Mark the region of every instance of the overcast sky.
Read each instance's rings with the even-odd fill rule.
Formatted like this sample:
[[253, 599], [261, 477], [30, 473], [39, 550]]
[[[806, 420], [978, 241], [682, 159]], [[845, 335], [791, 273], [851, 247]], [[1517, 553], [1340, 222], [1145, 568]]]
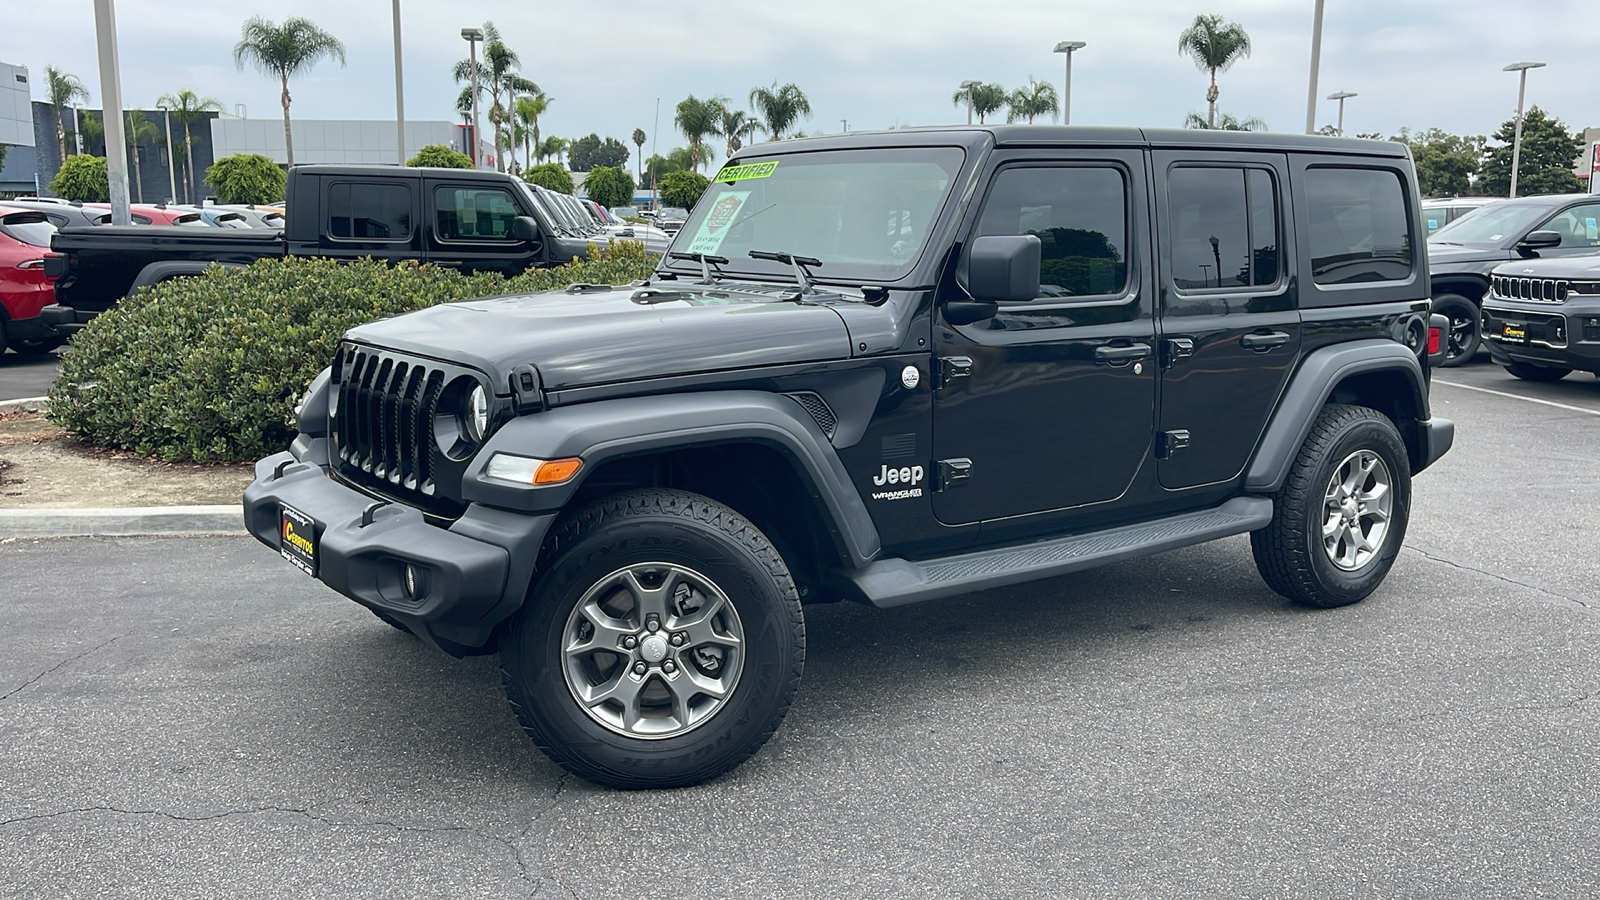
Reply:
[[[1221, 111], [1263, 119], [1274, 131], [1303, 131], [1313, 0], [962, 0], [814, 0], [774, 3], [602, 1], [589, 4], [402, 0], [406, 117], [417, 120], [454, 120], [451, 65], [467, 55], [459, 28], [492, 19], [521, 59], [523, 71], [554, 98], [540, 130], [572, 138], [593, 132], [627, 141], [635, 126], [646, 130], [659, 153], [684, 143], [672, 126], [673, 106], [687, 94], [728, 96], [743, 107], [753, 86], [794, 81], [809, 97], [815, 115], [801, 126], [809, 132], [838, 132], [845, 118], [851, 130], [958, 122], [965, 113], [950, 102], [960, 80], [974, 78], [1014, 87], [1032, 77], [1061, 85], [1064, 58], [1049, 51], [1060, 39], [1088, 42], [1074, 57], [1073, 124], [1180, 125], [1188, 111], [1204, 112], [1206, 76], [1176, 50], [1177, 35], [1200, 13], [1218, 13], [1249, 31], [1255, 52], [1219, 78]], [[1575, 128], [1600, 124], [1593, 60], [1594, 6], [1571, 0], [1328, 0], [1319, 95], [1345, 90], [1359, 93], [1346, 104], [1346, 133], [1441, 127], [1456, 133], [1487, 134], [1515, 112], [1518, 79], [1501, 67], [1518, 60], [1544, 61], [1549, 67], [1530, 73], [1528, 98]], [[248, 16], [306, 16], [345, 42], [348, 66], [326, 63], [290, 84], [297, 118], [394, 119], [393, 50], [390, 0], [208, 0], [117, 0], [124, 105], [151, 107], [158, 94], [188, 88], [221, 101], [229, 111], [244, 103], [250, 118], [281, 117], [276, 80], [236, 68], [230, 53]], [[92, 0], [1, 0], [0, 61], [29, 66], [36, 99], [41, 99], [46, 63], [78, 75], [100, 103]], [[1334, 121], [1337, 103], [1319, 101], [1318, 125]]]

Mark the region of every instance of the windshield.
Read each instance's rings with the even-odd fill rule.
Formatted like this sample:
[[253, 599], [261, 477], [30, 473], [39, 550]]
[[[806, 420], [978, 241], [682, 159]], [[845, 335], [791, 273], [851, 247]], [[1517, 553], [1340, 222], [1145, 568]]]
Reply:
[[1511, 238], [1518, 236], [1549, 212], [1549, 207], [1541, 205], [1507, 203], [1488, 206], [1450, 222], [1428, 237], [1430, 243], [1450, 244], [1499, 245]]
[[[819, 258], [823, 264], [810, 274], [817, 280], [848, 279], [894, 280], [906, 274], [918, 259], [965, 156], [953, 146], [816, 152], [743, 160], [722, 170], [714, 181], [696, 205], [671, 248], [676, 252], [718, 255], [729, 259], [726, 270], [768, 273], [789, 272], [788, 265], [749, 259], [751, 249]], [[698, 266], [693, 262], [675, 261], [669, 268], [693, 272]]]

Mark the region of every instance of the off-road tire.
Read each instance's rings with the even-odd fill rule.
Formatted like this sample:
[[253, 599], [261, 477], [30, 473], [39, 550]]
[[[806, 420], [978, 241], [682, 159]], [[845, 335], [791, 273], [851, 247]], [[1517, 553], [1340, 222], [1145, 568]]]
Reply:
[[1535, 382], [1554, 382], [1563, 379], [1573, 371], [1571, 368], [1549, 367], [1513, 361], [1502, 366], [1508, 373], [1520, 379]]
[[[1433, 298], [1431, 311], [1445, 316], [1451, 321], [1443, 337], [1446, 343], [1446, 352], [1440, 367], [1454, 367], [1464, 365], [1473, 359], [1481, 343], [1481, 312], [1478, 306], [1464, 296], [1453, 293], [1443, 293]], [[1457, 334], [1461, 322], [1469, 323], [1464, 332]]]
[[[1375, 409], [1331, 403], [1323, 408], [1301, 448], [1282, 488], [1273, 496], [1274, 516], [1269, 526], [1251, 533], [1252, 552], [1260, 575], [1272, 590], [1298, 603], [1319, 608], [1331, 608], [1356, 603], [1371, 594], [1384, 580], [1403, 542], [1410, 507], [1410, 469], [1406, 447], [1394, 423]], [[1381, 458], [1391, 480], [1391, 507], [1387, 530], [1377, 553], [1356, 569], [1348, 572], [1335, 564], [1323, 546], [1322, 533], [1327, 498], [1325, 493], [1336, 467], [1359, 450], [1369, 450]]]
[[[523, 607], [508, 623], [499, 643], [503, 679], [509, 701], [524, 730], [550, 758], [573, 773], [604, 786], [626, 789], [681, 787], [707, 781], [734, 768], [758, 750], [776, 730], [790, 706], [802, 675], [805, 646], [803, 617], [796, 587], [785, 563], [767, 537], [742, 515], [704, 496], [678, 490], [652, 489], [623, 492], [596, 500], [557, 523], [541, 552], [541, 571]], [[570, 685], [564, 648], [574, 610], [590, 589], [626, 567], [661, 562], [700, 572], [725, 594], [743, 628], [742, 669], [737, 682], [713, 714], [683, 733], [649, 739], [631, 736], [601, 724], [579, 703]]]

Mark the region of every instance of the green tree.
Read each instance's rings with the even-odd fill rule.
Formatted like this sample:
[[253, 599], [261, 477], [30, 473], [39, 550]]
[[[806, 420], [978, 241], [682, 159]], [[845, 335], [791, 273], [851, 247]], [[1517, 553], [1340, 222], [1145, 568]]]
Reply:
[[1484, 155], [1487, 140], [1485, 136], [1457, 136], [1434, 127], [1413, 134], [1407, 127], [1390, 139], [1405, 144], [1411, 149], [1420, 189], [1424, 196], [1437, 197], [1460, 196], [1470, 194], [1474, 189], [1472, 182]]
[[690, 171], [692, 167], [692, 158], [688, 148], [680, 147], [669, 151], [667, 155], [652, 155], [645, 163], [645, 172], [654, 182], [658, 183], [662, 177], [673, 172]]
[[45, 68], [45, 89], [46, 101], [56, 112], [56, 131], [59, 153], [59, 162], [63, 164], [67, 157], [66, 131], [64, 122], [66, 108], [75, 103], [83, 103], [88, 101], [89, 97], [88, 91], [76, 76], [62, 71], [48, 64]]
[[781, 140], [784, 134], [803, 117], [809, 119], [813, 113], [807, 97], [795, 83], [787, 83], [779, 87], [775, 81], [770, 88], [759, 87], [752, 89], [749, 95], [750, 106], [759, 118], [771, 141]]
[[551, 136], [546, 138], [535, 147], [535, 153], [536, 161], [542, 161], [548, 159], [554, 159], [559, 160], [561, 156], [567, 149], [571, 142], [567, 139], [559, 136]]
[[716, 96], [706, 99], [699, 99], [691, 94], [676, 106], [674, 123], [684, 135], [689, 144], [692, 169], [698, 169], [701, 163], [709, 160], [704, 148], [704, 138], [718, 136], [721, 121], [727, 98]]
[[11, 145], [0, 144], [0, 170], [4, 169], [6, 157]]
[[1235, 23], [1225, 23], [1221, 15], [1198, 15], [1190, 26], [1181, 33], [1178, 40], [1178, 53], [1190, 55], [1200, 70], [1209, 71], [1210, 83], [1206, 95], [1208, 103], [1207, 128], [1216, 128], [1216, 103], [1219, 93], [1215, 75], [1220, 71], [1227, 71], [1237, 61], [1251, 54], [1250, 38], [1243, 28]]
[[594, 132], [589, 135], [575, 140], [570, 147], [569, 158], [572, 171], [589, 171], [598, 166], [619, 167], [625, 164], [629, 156], [626, 146], [614, 138], [608, 137], [603, 140]]
[[83, 154], [70, 157], [64, 162], [49, 185], [49, 190], [56, 196], [67, 200], [83, 202], [109, 202], [110, 196], [107, 163], [106, 158]]
[[[984, 124], [986, 116], [1006, 107], [1009, 96], [1003, 86], [997, 83], [979, 84], [972, 89], [970, 96], [972, 110], [979, 124]], [[952, 97], [953, 105], [964, 108], [969, 101], [969, 93], [965, 90], [957, 90]]]
[[691, 209], [709, 186], [708, 179], [694, 171], [680, 171], [667, 174], [659, 182], [660, 201], [666, 206]]
[[641, 128], [634, 128], [631, 138], [633, 143], [637, 146], [637, 157], [639, 177], [641, 183], [643, 179], [643, 160], [642, 149], [647, 139], [646, 133]]
[[761, 123], [747, 115], [744, 111], [724, 107], [718, 131], [726, 140], [725, 158], [729, 158], [741, 149], [745, 141], [751, 138], [761, 127]]
[[558, 193], [569, 194], [573, 193], [574, 184], [569, 172], [558, 163], [544, 163], [533, 167], [523, 174], [524, 180], [532, 184], [536, 184]]
[[210, 186], [220, 202], [227, 204], [265, 204], [285, 198], [286, 173], [272, 159], [259, 154], [237, 154], [219, 159], [205, 171], [205, 182]]
[[[202, 121], [207, 113], [221, 111], [221, 102], [211, 98], [201, 98], [192, 91], [184, 89], [172, 94], [165, 94], [157, 99], [158, 106], [167, 106], [170, 110], [171, 117], [177, 119], [183, 126], [183, 145], [187, 161], [184, 189], [185, 202], [193, 203], [194, 185], [193, 139], [190, 132], [191, 125]], [[174, 201], [176, 198], [176, 187], [174, 187]]]
[[1195, 112], [1189, 112], [1184, 123], [1184, 128], [1204, 130], [1212, 129], [1230, 131], [1263, 132], [1269, 129], [1267, 125], [1261, 118], [1252, 116], [1241, 119], [1227, 113], [1221, 113], [1215, 123]]
[[470, 157], [442, 144], [430, 144], [422, 147], [417, 155], [407, 161], [407, 166], [418, 167], [470, 169], [473, 167]]
[[538, 121], [540, 116], [546, 112], [552, 99], [540, 91], [518, 97], [514, 105], [516, 119], [523, 128], [524, 161], [523, 168], [527, 169], [533, 165], [533, 151], [542, 143]]
[[[467, 97], [471, 98], [471, 92], [475, 87], [480, 97], [486, 92], [490, 98], [489, 120], [494, 130], [493, 147], [502, 147], [501, 126], [509, 122], [507, 111], [510, 97], [519, 91], [534, 94], [541, 93], [538, 85], [516, 74], [521, 62], [518, 54], [504, 43], [496, 26], [491, 22], [485, 22], [483, 28], [485, 43], [482, 56], [475, 71], [472, 58], [461, 60], [452, 68], [455, 82], [468, 84]], [[502, 91], [506, 93], [508, 104], [501, 104]], [[504, 169], [504, 158], [497, 161], [497, 168]]]
[[264, 74], [278, 76], [281, 86], [280, 100], [283, 112], [287, 162], [292, 168], [294, 161], [290, 116], [291, 97], [288, 84], [290, 76], [304, 74], [325, 58], [337, 59], [342, 67], [345, 63], [345, 47], [339, 40], [307, 19], [300, 17], [287, 18], [280, 27], [264, 17], [256, 16], [246, 21], [242, 28], [240, 41], [235, 45], [233, 53], [236, 66], [242, 71], [248, 62]]
[[131, 149], [136, 198], [138, 202], [143, 203], [141, 167], [141, 147], [146, 144], [158, 147], [162, 141], [161, 130], [152, 122], [147, 119], [142, 111], [133, 110], [126, 113], [126, 137]]
[[[1568, 132], [1562, 122], [1535, 105], [1524, 114], [1517, 193], [1522, 196], [1581, 192], [1584, 186], [1571, 169], [1584, 149], [1581, 137]], [[1488, 149], [1481, 166], [1478, 189], [1484, 196], [1509, 196], [1515, 122], [1514, 117], [1505, 122], [1491, 137], [1503, 145]]]
[[597, 166], [590, 171], [584, 183], [585, 192], [590, 199], [607, 208], [627, 205], [631, 203], [636, 185], [633, 180], [621, 167]]
[[1053, 119], [1058, 116], [1060, 110], [1058, 95], [1052, 83], [1038, 83], [1030, 76], [1028, 85], [1014, 90], [1007, 98], [1008, 113], [1007, 118], [1008, 123], [1024, 117], [1029, 124], [1033, 124], [1035, 117], [1049, 114]]

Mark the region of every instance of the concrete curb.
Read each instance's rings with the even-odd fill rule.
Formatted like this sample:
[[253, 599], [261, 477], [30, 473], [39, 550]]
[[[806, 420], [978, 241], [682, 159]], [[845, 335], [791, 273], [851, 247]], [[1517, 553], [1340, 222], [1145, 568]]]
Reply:
[[24, 410], [36, 412], [42, 412], [47, 410], [49, 406], [48, 397], [34, 397], [0, 401], [0, 413], [6, 413]]
[[0, 509], [0, 538], [26, 538], [82, 536], [199, 535], [245, 535], [242, 510], [239, 505], [186, 506], [81, 509], [41, 508]]

